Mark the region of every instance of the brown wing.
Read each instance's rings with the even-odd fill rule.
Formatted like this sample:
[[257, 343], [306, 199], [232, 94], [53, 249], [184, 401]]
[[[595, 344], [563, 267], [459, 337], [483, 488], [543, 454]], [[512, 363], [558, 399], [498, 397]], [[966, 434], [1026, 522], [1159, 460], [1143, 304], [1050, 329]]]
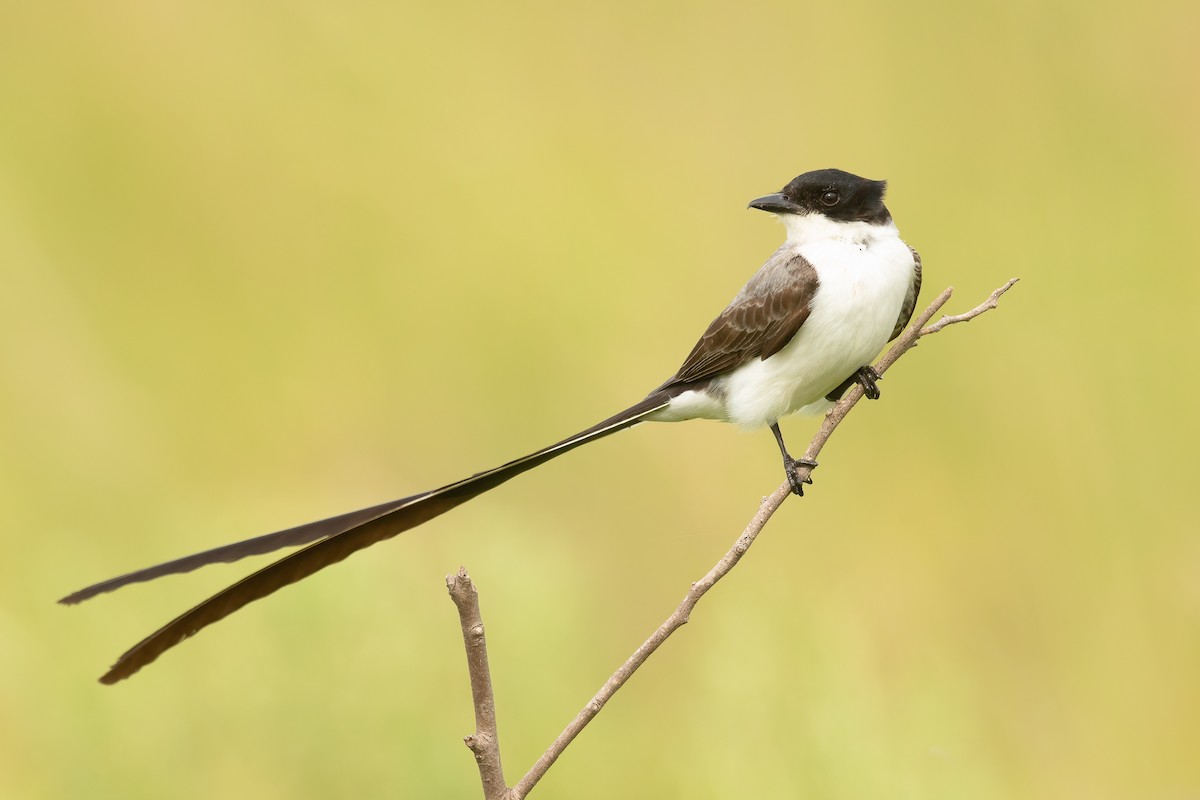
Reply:
[[733, 369], [755, 358], [765, 359], [782, 349], [795, 335], [809, 315], [812, 301], [819, 284], [816, 271], [806, 259], [794, 253], [786, 253], [781, 249], [755, 274], [729, 306], [712, 322], [675, 375], [659, 388], [664, 388], [705, 379]]
[[915, 309], [922, 282], [922, 265], [919, 253], [910, 246], [909, 248], [912, 254], [914, 262], [914, 278], [902, 305], [899, 317], [889, 340], [894, 340], [908, 324]]

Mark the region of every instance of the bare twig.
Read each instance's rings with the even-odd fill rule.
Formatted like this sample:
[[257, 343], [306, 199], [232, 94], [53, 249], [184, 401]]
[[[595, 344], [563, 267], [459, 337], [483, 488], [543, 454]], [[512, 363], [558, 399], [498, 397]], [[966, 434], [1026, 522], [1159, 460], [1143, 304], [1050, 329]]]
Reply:
[[[691, 612], [702, 596], [732, 569], [746, 552], [774, 513], [791, 493], [790, 484], [785, 480], [772, 494], [763, 499], [757, 512], [730, 549], [705, 576], [693, 584], [677, 608], [604, 684], [518, 783], [505, 793], [492, 794], [481, 759], [480, 770], [487, 799], [522, 800], [543, 776], [565, 749], [634, 673], [679, 627], [688, 622]], [[933, 302], [899, 337], [874, 368], [881, 375], [924, 336], [939, 332], [949, 325], [968, 321], [997, 306], [999, 298], [1018, 281], [1014, 278], [993, 292], [985, 302], [963, 314], [942, 317], [935, 325], [924, 327], [951, 297], [953, 289], [949, 286]], [[828, 413], [805, 453], [805, 459], [815, 459], [836, 428], [863, 395], [863, 388], [855, 384]], [[481, 666], [472, 664], [472, 686], [476, 702], [477, 726], [483, 731], [480, 721], [480, 695], [476, 689], [477, 682], [485, 683], [487, 706], [491, 710], [491, 690], [484, 651]], [[491, 743], [496, 744], [494, 781], [498, 778], [503, 787], [503, 779], [500, 773], [498, 745], [495, 740], [494, 713], [492, 709], [491, 714]], [[463, 626], [470, 661], [472, 645], [464, 615]], [[485, 674], [477, 681], [476, 669], [482, 669]], [[805, 478], [812, 469], [802, 469], [800, 477]], [[479, 639], [482, 650], [482, 623], [479, 623]], [[460, 569], [460, 580], [466, 581], [466, 572]], [[472, 746], [479, 761], [479, 752]]]
[[988, 310], [996, 308], [1000, 297], [1020, 280], [1017, 278], [1012, 278], [1005, 284], [994, 291], [984, 303], [965, 313], [952, 316], [944, 316], [937, 323], [921, 330], [920, 335], [924, 336], [935, 333], [952, 324], [969, 321]]
[[477, 590], [464, 567], [460, 567], [457, 574], [447, 575], [446, 582], [449, 593], [458, 609], [466, 652], [476, 719], [476, 732], [463, 740], [475, 756], [486, 800], [502, 800], [508, 793], [502, 770], [493, 692], [487, 654], [486, 643]]
[[733, 546], [703, 578], [693, 584], [678, 607], [605, 683], [513, 789], [515, 799], [524, 798], [581, 730], [596, 716], [606, 703], [673, 632], [689, 620], [690, 613], [703, 595], [718, 581], [733, 568], [748, 549], [774, 511], [790, 491], [790, 486], [786, 483], [772, 495], [762, 501], [759, 510]]

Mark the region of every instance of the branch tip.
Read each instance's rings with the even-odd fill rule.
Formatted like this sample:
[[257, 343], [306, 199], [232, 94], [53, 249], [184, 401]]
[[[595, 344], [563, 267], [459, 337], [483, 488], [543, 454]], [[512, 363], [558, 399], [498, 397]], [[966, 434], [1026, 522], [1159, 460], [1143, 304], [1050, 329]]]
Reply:
[[466, 655], [476, 722], [476, 732], [464, 738], [464, 742], [472, 751], [475, 756], [486, 800], [496, 800], [509, 796], [502, 769], [493, 691], [488, 660], [486, 637], [479, 604], [478, 589], [470, 579], [465, 566], [461, 566], [457, 573], [447, 576], [447, 588], [458, 612]]
[[944, 316], [934, 324], [920, 330], [919, 336], [929, 335], [940, 331], [950, 325], [969, 321], [987, 311], [998, 307], [999, 298], [1015, 285], [1020, 279], [1016, 277], [1010, 279], [1003, 285], [994, 290], [984, 302], [972, 309], [961, 314], [949, 316]]

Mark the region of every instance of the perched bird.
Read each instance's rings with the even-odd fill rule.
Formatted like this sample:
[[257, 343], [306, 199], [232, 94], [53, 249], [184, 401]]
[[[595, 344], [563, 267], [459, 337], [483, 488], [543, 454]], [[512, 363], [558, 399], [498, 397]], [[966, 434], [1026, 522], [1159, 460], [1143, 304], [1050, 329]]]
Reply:
[[645, 421], [678, 421], [701, 418], [731, 422], [748, 429], [770, 428], [781, 451], [785, 473], [795, 494], [803, 494], [802, 467], [813, 468], [816, 463], [793, 458], [786, 449], [777, 421], [786, 414], [824, 412], [856, 381], [871, 399], [879, 398], [878, 377], [868, 362], [909, 323], [921, 286], [921, 263], [917, 252], [903, 242], [884, 202], [886, 182], [869, 180], [832, 168], [799, 175], [779, 192], [754, 199], [748, 207], [774, 213], [785, 225], [787, 238], [708, 327], [677, 372], [638, 403], [581, 432], [528, 455], [431, 491], [198, 553], [97, 583], [59, 600], [70, 605], [125, 585], [298, 545], [310, 545], [254, 573], [173, 620], [128, 650], [100, 680], [108, 685], [130, 676], [184, 639], [248, 604], [377, 542], [396, 536], [576, 447]]

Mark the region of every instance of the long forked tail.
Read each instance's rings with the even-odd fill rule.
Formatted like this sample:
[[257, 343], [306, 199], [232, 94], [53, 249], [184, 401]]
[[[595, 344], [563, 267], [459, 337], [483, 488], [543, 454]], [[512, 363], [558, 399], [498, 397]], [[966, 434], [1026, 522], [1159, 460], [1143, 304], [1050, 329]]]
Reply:
[[531, 454], [432, 491], [199, 553], [104, 581], [64, 597], [60, 602], [70, 604], [130, 584], [166, 575], [189, 571], [210, 563], [227, 562], [289, 546], [310, 545], [275, 562], [227, 588], [163, 626], [123, 654], [99, 681], [109, 685], [128, 677], [180, 642], [250, 603], [348, 557], [351, 553], [392, 537], [440, 515], [526, 471], [582, 445], [634, 425], [671, 402], [667, 393], [656, 392], [641, 402], [577, 434]]

